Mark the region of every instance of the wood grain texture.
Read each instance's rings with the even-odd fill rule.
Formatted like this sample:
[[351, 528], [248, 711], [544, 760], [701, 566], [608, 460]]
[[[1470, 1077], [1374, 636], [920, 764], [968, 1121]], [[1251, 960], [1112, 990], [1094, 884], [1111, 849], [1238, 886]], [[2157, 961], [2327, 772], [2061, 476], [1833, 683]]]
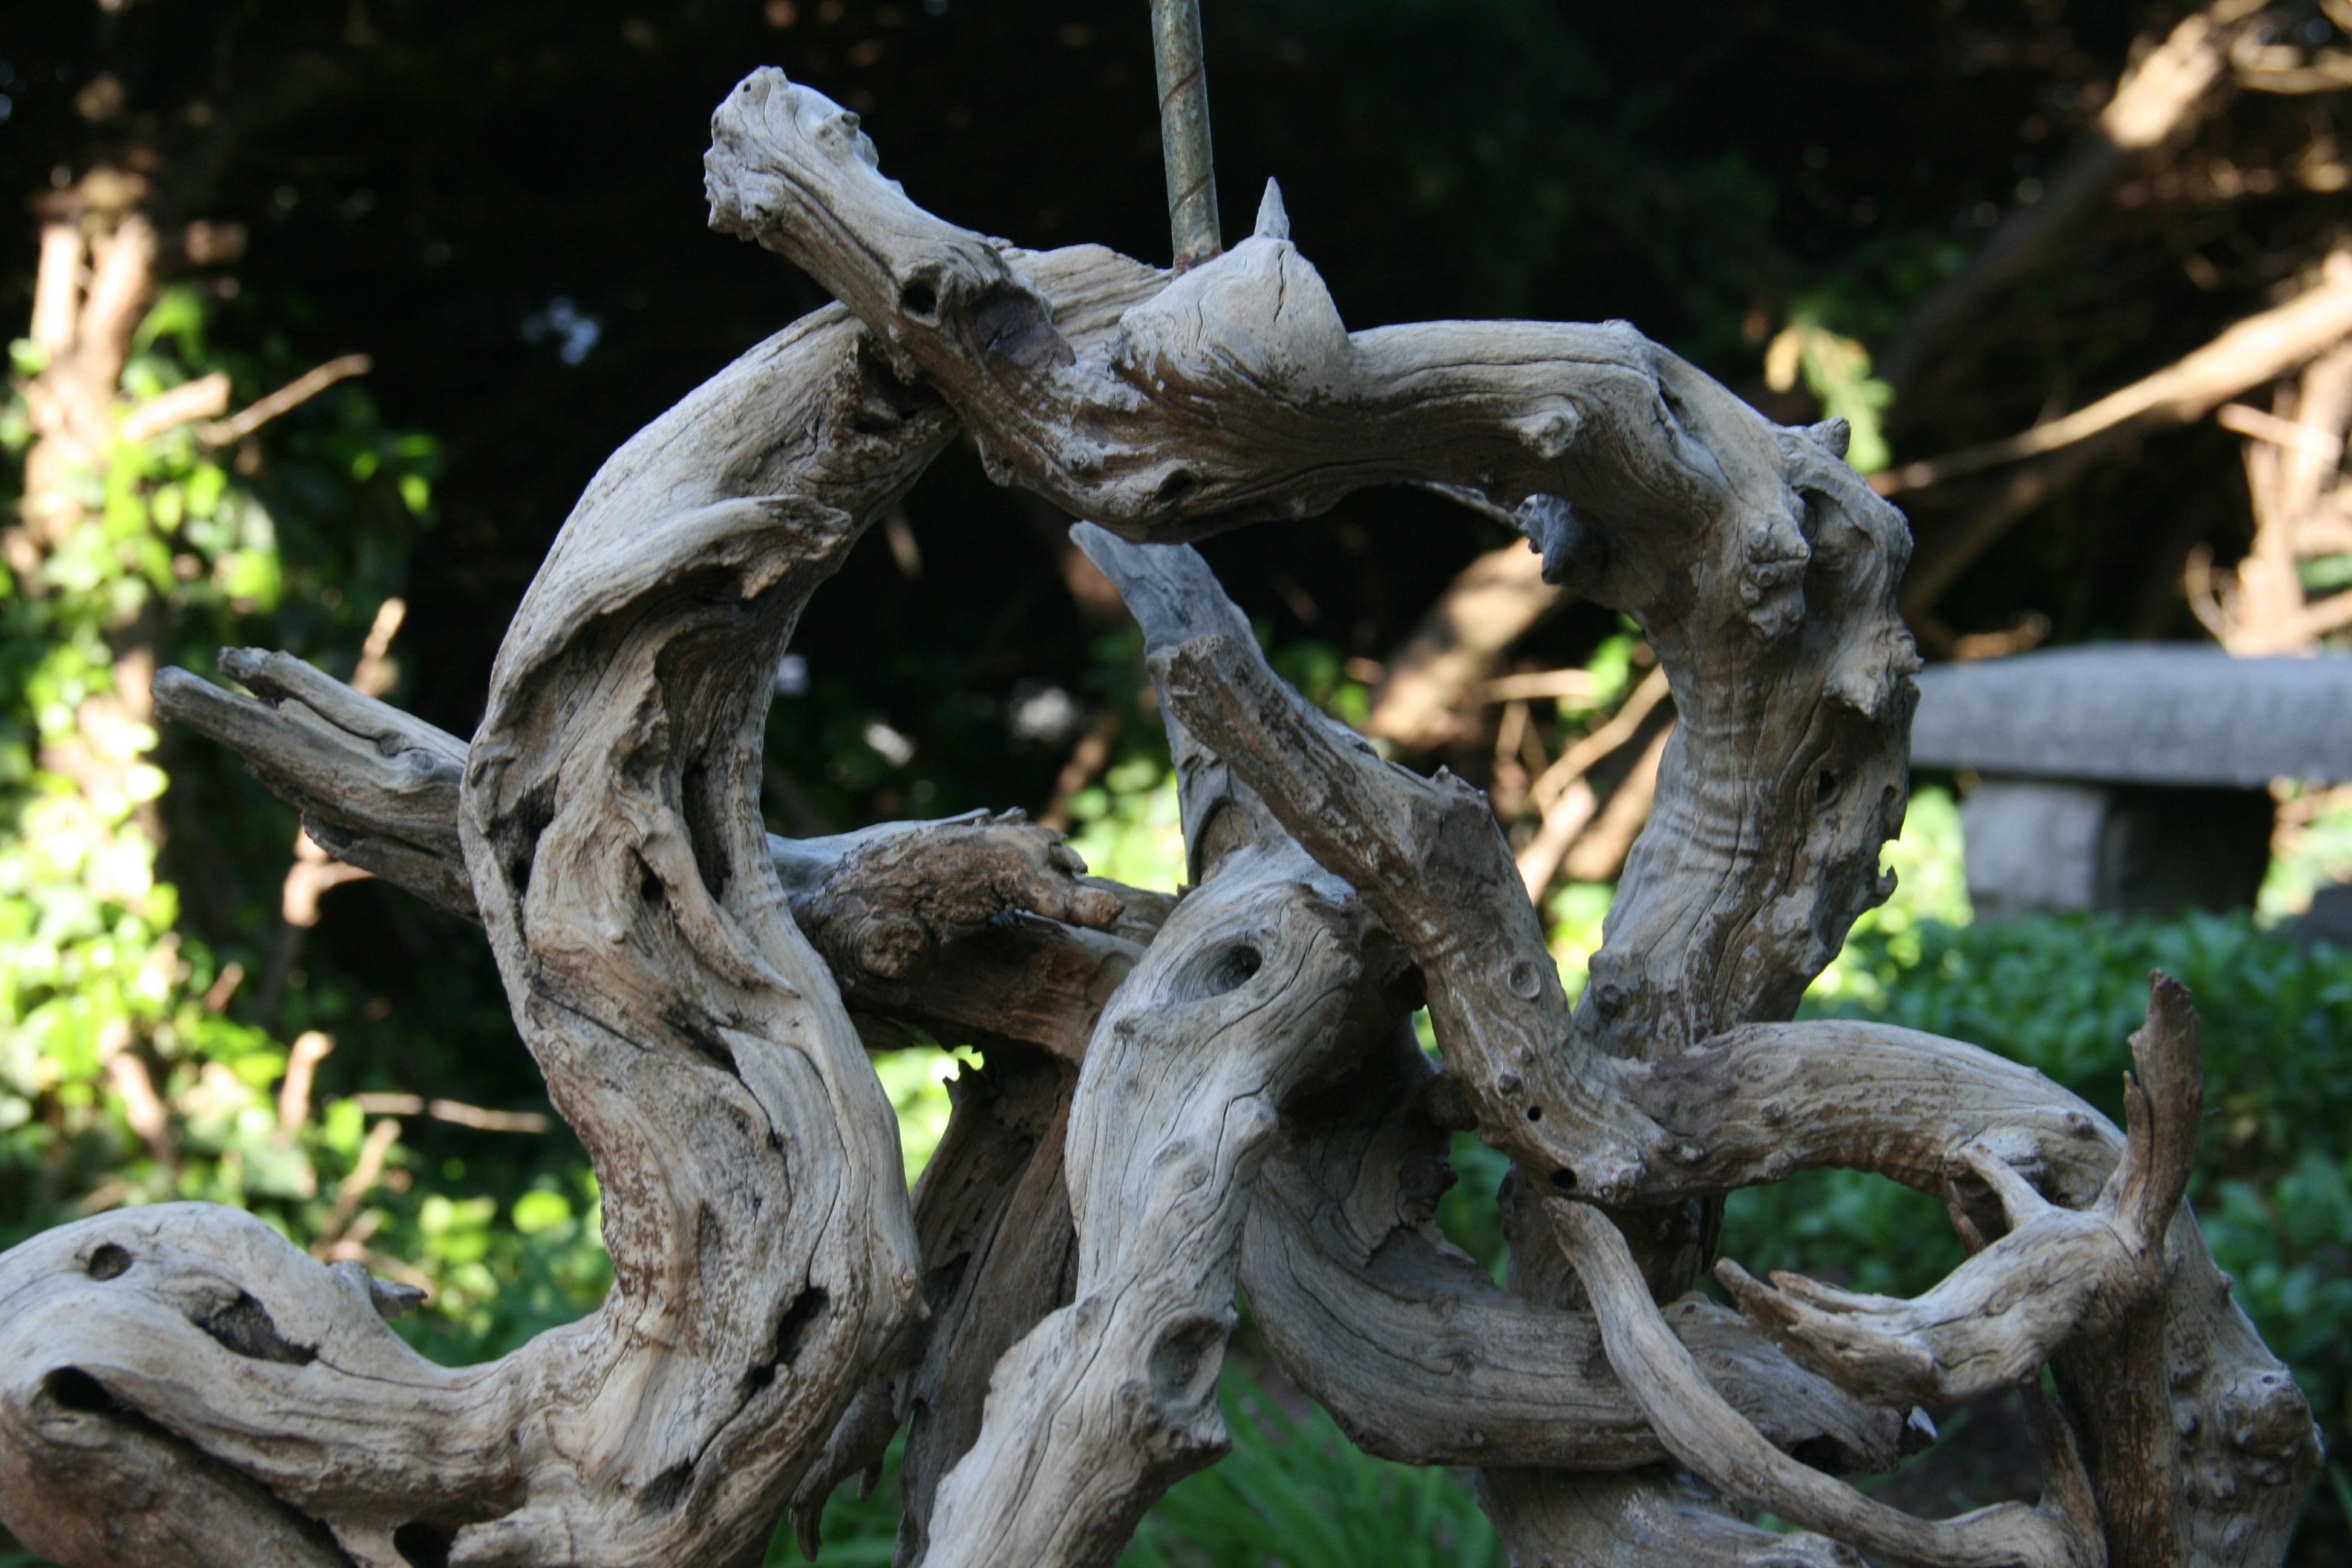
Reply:
[[[60, 1226], [0, 1258], [0, 1517], [67, 1563], [751, 1564], [788, 1505], [809, 1534], [827, 1493], [909, 1427], [902, 1565], [1108, 1564], [1160, 1492], [1225, 1447], [1213, 1392], [1241, 1285], [1279, 1363], [1368, 1447], [1417, 1463], [1478, 1464], [1480, 1494], [1517, 1563], [2070, 1567], [2277, 1563], [2319, 1452], [2306, 1404], [2232, 1301], [2181, 1201], [2200, 1106], [2194, 1010], [2158, 978], [2122, 1133], [2041, 1078], [1963, 1044], [1869, 1025], [1785, 1021], [1859, 913], [1886, 894], [1878, 852], [1903, 818], [1915, 653], [1894, 605], [1909, 543], [1902, 519], [1843, 463], [1843, 427], [1780, 428], [1628, 326], [1443, 322], [1348, 331], [1270, 190], [1254, 236], [1175, 276], [1094, 247], [1031, 254], [932, 216], [885, 177], [853, 114], [767, 70], [719, 106], [705, 169], [714, 224], [791, 258], [841, 301], [763, 342], [616, 452], [581, 500], [507, 634], [478, 733], [461, 743], [278, 653], [224, 657], [250, 698], [168, 673], [158, 705], [241, 752], [330, 851], [485, 925], [522, 1037], [599, 1170], [615, 1285], [597, 1313], [483, 1368], [430, 1367], [383, 1326], [392, 1297], [225, 1210], [173, 1205]], [[1076, 533], [1142, 625], [1179, 778], [1190, 888], [1174, 897], [1088, 879], [1056, 836], [1013, 816], [894, 825], [797, 844], [764, 834], [756, 798], [769, 679], [807, 597], [961, 428], [995, 477], [1100, 522]], [[1633, 615], [1659, 655], [1679, 719], [1583, 994], [1571, 1008], [1507, 846], [1476, 790], [1396, 768], [1277, 679], [1190, 540], [1390, 482], [1420, 483], [1522, 520], [1548, 583]], [[1726, 1269], [1744, 1317], [1683, 1297], [1711, 1255], [1723, 1193], [1820, 1165], [1867, 1170], [1941, 1195], [1975, 1256], [1932, 1293], [1901, 1303]], [[1888, 1467], [1918, 1432], [1908, 1405], [2025, 1381], [2049, 1368], [2059, 1396], [2031, 1401], [2045, 1498], [1932, 1522], [1866, 1500], [1828, 1472]], [[987, 1051], [912, 1202], [864, 1039], [895, 1017]], [[1508, 1283], [1498, 1289], [1434, 1230], [1447, 1138], [1467, 1129], [1507, 1154]], [[1443, 1060], [1423, 1058], [1405, 1021], [1426, 1002]], [[1781, 1536], [1742, 1520], [1766, 1507], [1808, 1528]]]

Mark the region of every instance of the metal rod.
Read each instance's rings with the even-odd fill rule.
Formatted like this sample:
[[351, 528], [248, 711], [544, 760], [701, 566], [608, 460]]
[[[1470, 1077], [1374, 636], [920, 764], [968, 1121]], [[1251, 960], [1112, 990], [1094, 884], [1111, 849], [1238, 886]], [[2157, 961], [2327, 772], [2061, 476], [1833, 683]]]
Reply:
[[1198, 0], [1151, 0], [1153, 38], [1171, 226], [1177, 269], [1181, 271], [1222, 253], [1213, 170]]

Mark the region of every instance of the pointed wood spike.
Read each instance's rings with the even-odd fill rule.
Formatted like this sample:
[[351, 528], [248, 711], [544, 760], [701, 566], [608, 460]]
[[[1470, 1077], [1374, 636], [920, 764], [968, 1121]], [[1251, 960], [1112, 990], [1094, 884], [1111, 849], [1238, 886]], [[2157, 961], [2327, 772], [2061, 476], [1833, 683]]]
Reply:
[[1286, 240], [1291, 237], [1291, 226], [1277, 180], [1269, 177], [1256, 214], [1254, 237]]

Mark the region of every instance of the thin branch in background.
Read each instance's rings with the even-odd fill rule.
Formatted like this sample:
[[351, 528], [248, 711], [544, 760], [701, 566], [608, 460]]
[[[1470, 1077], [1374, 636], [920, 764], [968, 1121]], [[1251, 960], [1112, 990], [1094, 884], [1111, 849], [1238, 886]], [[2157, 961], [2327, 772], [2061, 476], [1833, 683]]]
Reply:
[[2046, 639], [2053, 628], [2049, 618], [2038, 612], [2028, 612], [2004, 631], [1962, 635], [1950, 640], [1953, 658], [1966, 661], [2009, 657], [2036, 647]]
[[383, 1178], [385, 1162], [404, 1130], [398, 1120], [385, 1119], [373, 1123], [365, 1137], [352, 1169], [341, 1183], [333, 1209], [320, 1231], [313, 1247], [314, 1256], [324, 1256], [323, 1248], [330, 1247], [350, 1231], [359, 1206]]
[[[1594, 823], [1600, 802], [1586, 778], [1591, 769], [1633, 739], [1670, 689], [1662, 666], [1643, 678], [1611, 719], [1570, 746], [1538, 779], [1528, 793], [1543, 815], [1536, 834], [1514, 858], [1530, 900], [1539, 900], [1587, 832], [1607, 832], [1612, 841], [1622, 833], [1626, 844], [1646, 818], [1654, 781], [1654, 763], [1640, 761], [1611, 796], [1609, 813]], [[1634, 812], [1631, 832], [1623, 832], [1621, 818], [1625, 812]], [[1652, 773], [1647, 785], [1639, 782], [1645, 762]], [[1631, 791], [1637, 795], [1621, 808], [1618, 802]], [[1606, 856], [1590, 856], [1577, 864], [1590, 864]], [[1605, 875], [1615, 873], [1613, 860]]]
[[1492, 768], [1494, 784], [1491, 793], [1496, 814], [1506, 818], [1516, 815], [1525, 798], [1531, 775], [1522, 758], [1523, 744], [1531, 738], [1532, 726], [1528, 704], [1523, 700], [1507, 703], [1496, 734]]
[[393, 595], [383, 601], [367, 634], [349, 684], [363, 696], [380, 699], [389, 694], [397, 672], [388, 658], [390, 644], [404, 622], [406, 606], [404, 599]]
[[247, 971], [241, 962], [232, 961], [224, 966], [202, 998], [202, 1005], [208, 1013], [217, 1015], [226, 1007], [246, 977]]
[[2305, 560], [2332, 552], [2334, 511], [2347, 492], [2339, 473], [2352, 427], [2352, 338], [2308, 363], [2298, 378], [2279, 384], [2269, 413], [2235, 404], [2221, 410], [2216, 421], [2247, 437], [2242, 454], [2255, 527], [2251, 547], [2232, 573], [2216, 574], [2207, 552], [2194, 553], [2185, 568], [2183, 586], [2196, 616], [2228, 650], [2244, 656], [2312, 651], [2320, 639], [2352, 623], [2352, 594], [2311, 604], [2302, 577]]
[[1055, 781], [1047, 806], [1038, 818], [1040, 825], [1065, 833], [1073, 826], [1073, 804], [1077, 794], [1094, 782], [1108, 765], [1112, 748], [1122, 725], [1122, 717], [1115, 704], [1104, 708], [1076, 742]]
[[366, 1114], [395, 1117], [424, 1115], [435, 1120], [478, 1131], [540, 1135], [551, 1130], [551, 1120], [541, 1113], [496, 1110], [446, 1099], [430, 1099], [404, 1092], [370, 1092], [352, 1096], [352, 1102]]
[[2344, 438], [2338, 436], [2241, 404], [2227, 404], [2216, 412], [2215, 420], [2221, 427], [2254, 439], [2300, 450], [2330, 466], [2341, 461], [2344, 452]]
[[1932, 352], [1991, 298], [2048, 255], [2063, 236], [2101, 208], [2103, 200], [2134, 163], [2189, 134], [2225, 101], [2231, 85], [2227, 56], [2229, 46], [2263, 4], [2263, 0], [2220, 0], [2179, 22], [2161, 41], [2143, 38], [2093, 127], [2051, 174], [2038, 200], [2012, 206], [1954, 276], [1934, 288], [1915, 305], [1879, 356], [1879, 374], [1901, 398], [1906, 395], [1933, 360]]
[[1597, 695], [1597, 679], [1589, 670], [1574, 668], [1497, 677], [1487, 681], [1481, 689], [1482, 700], [1488, 703], [1548, 699], [1590, 704]]
[[891, 507], [883, 519], [883, 531], [894, 563], [904, 578], [911, 582], [921, 578], [923, 571], [922, 556], [904, 505]]
[[1460, 712], [1486, 680], [1499, 656], [1564, 599], [1563, 590], [1541, 580], [1541, 560], [1521, 542], [1483, 552], [1454, 577], [1391, 660], [1372, 692], [1364, 732], [1410, 752], [1423, 752], [1462, 738], [1469, 727]]
[[1521, 881], [1531, 901], [1541, 901], [1571, 844], [1592, 820], [1598, 809], [1598, 799], [1588, 780], [1579, 777], [1570, 781], [1543, 815], [1537, 834], [1515, 857]]
[[1563, 866], [1570, 880], [1594, 882], [1612, 880], [1618, 875], [1634, 841], [1646, 822], [1655, 796], [1660, 763], [1675, 726], [1669, 723], [1649, 744], [1611, 795], [1599, 819], [1571, 845]]
[[118, 432], [122, 439], [134, 443], [145, 441], [186, 423], [215, 418], [227, 410], [231, 384], [226, 373], [215, 372], [165, 391], [132, 407], [123, 417]]
[[1569, 784], [1634, 736], [1654, 708], [1670, 694], [1665, 670], [1662, 667], [1653, 669], [1633, 689], [1613, 717], [1570, 747], [1537, 781], [1530, 793], [1539, 807], [1547, 808], [1565, 792]]
[[278, 1118], [280, 1132], [291, 1134], [309, 1120], [312, 1088], [317, 1066], [335, 1048], [333, 1037], [315, 1029], [299, 1034], [290, 1047], [287, 1069], [278, 1098]]
[[73, 346], [78, 310], [79, 275], [85, 251], [85, 239], [79, 222], [53, 220], [42, 225], [29, 340], [52, 361]]
[[352, 353], [330, 360], [253, 403], [227, 419], [208, 422], [198, 426], [198, 435], [207, 445], [217, 447], [232, 444], [296, 407], [338, 382], [366, 374], [373, 368], [371, 356]]
[[97, 1054], [123, 1104], [125, 1120], [159, 1162], [173, 1168], [178, 1164], [179, 1152], [171, 1127], [168, 1109], [157, 1091], [145, 1062], [131, 1047], [129, 1026], [118, 1019], [101, 1029]]
[[2321, 281], [2288, 302], [2236, 322], [2210, 342], [2173, 364], [2075, 411], [2003, 439], [1892, 469], [1872, 477], [1873, 489], [1889, 496], [2059, 451], [2138, 420], [2179, 424], [2193, 421], [2230, 398], [2294, 370], [2352, 332], [2352, 252], [2337, 251], [2327, 258]]

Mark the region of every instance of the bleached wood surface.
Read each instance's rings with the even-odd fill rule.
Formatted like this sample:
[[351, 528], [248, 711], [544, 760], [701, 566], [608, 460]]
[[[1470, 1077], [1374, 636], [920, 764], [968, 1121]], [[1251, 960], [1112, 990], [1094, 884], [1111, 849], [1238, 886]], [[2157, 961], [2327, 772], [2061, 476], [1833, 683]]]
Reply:
[[[1858, 913], [1885, 894], [1877, 857], [1903, 817], [1914, 652], [1893, 606], [1908, 535], [1842, 461], [1842, 428], [1780, 429], [1627, 326], [1450, 322], [1348, 331], [1269, 191], [1250, 239], [1174, 277], [1097, 247], [1028, 254], [935, 218], [883, 176], [854, 115], [766, 70], [720, 106], [707, 166], [715, 225], [786, 254], [842, 301], [762, 343], [614, 454], [576, 508], [508, 633], [480, 731], [462, 743], [272, 654], [224, 660], [251, 699], [170, 677], [158, 703], [242, 752], [331, 850], [487, 927], [522, 1037], [598, 1166], [616, 1282], [598, 1312], [485, 1368], [430, 1367], [383, 1325], [384, 1293], [313, 1264], [249, 1217], [188, 1205], [105, 1215], [48, 1232], [0, 1261], [0, 1517], [66, 1563], [749, 1564], [789, 1506], [809, 1536], [824, 1495], [910, 1423], [905, 1563], [1108, 1564], [1163, 1488], [1223, 1449], [1213, 1392], [1239, 1283], [1281, 1364], [1369, 1447], [1417, 1463], [1470, 1464], [1517, 1563], [2054, 1564], [2275, 1563], [2318, 1452], [2304, 1401], [2235, 1307], [2180, 1202], [2201, 1093], [2186, 994], [2157, 983], [2127, 1137], [2037, 1077], [1962, 1044], [1867, 1026], [1784, 1022]], [[1079, 533], [1143, 624], [1181, 783], [1191, 889], [1180, 900], [1096, 881], [1042, 828], [980, 817], [794, 844], [768, 838], [756, 806], [761, 713], [800, 605], [961, 427], [995, 476], [1103, 524]], [[1278, 679], [1188, 539], [1322, 509], [1363, 484], [1452, 485], [1531, 518], [1547, 580], [1636, 616], [1661, 658], [1681, 718], [1583, 997], [1571, 1008], [1501, 836], [1477, 791], [1392, 766]], [[1904, 1304], [1725, 1269], [1744, 1317], [1681, 1298], [1710, 1258], [1721, 1194], [1818, 1164], [1868, 1169], [1943, 1196], [1976, 1256], [1927, 1298]], [[1870, 1502], [1808, 1461], [1883, 1468], [1924, 1431], [1909, 1407], [2037, 1375], [2048, 1364], [2059, 1396], [2036, 1415], [2046, 1500], [1931, 1522]], [[893, 1016], [982, 1043], [989, 1054], [912, 1202], [863, 1039]], [[1495, 1287], [1434, 1230], [1447, 1137], [1465, 1129], [1511, 1156], [1509, 1288]], [[1769, 1506], [1808, 1532], [1759, 1531], [1737, 1509]], [[1443, 1067], [1402, 1027], [1426, 1001]]]

